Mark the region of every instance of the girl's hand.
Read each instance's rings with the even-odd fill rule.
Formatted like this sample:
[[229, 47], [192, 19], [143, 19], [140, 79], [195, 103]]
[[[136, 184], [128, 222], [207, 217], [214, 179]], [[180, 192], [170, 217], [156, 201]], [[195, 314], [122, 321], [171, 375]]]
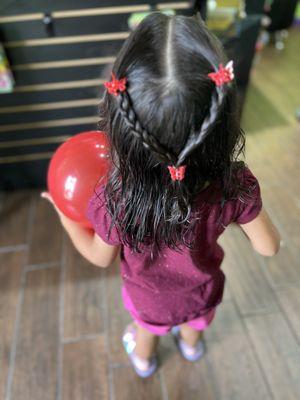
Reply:
[[69, 218], [59, 210], [59, 209], [56, 205], [50, 193], [48, 192], [42, 192], [41, 195], [41, 197], [47, 200], [52, 204], [58, 215], [62, 224], [67, 231], [69, 231], [73, 227], [79, 225], [74, 221]]
[[64, 215], [58, 208], [54, 202], [53, 198], [52, 197], [49, 192], [43, 192], [39, 195], [43, 198], [49, 201], [53, 206], [58, 214], [60, 218], [64, 216]]

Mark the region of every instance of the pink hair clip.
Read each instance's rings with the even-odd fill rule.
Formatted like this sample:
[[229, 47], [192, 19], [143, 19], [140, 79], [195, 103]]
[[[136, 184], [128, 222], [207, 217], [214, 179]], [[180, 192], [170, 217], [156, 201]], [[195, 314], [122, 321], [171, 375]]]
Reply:
[[117, 96], [120, 92], [124, 92], [126, 89], [127, 79], [126, 77], [119, 80], [116, 79], [114, 74], [112, 74], [112, 81], [108, 82], [105, 82], [104, 85], [107, 89], [109, 93], [114, 95]]
[[209, 73], [208, 76], [211, 80], [215, 82], [216, 86], [221, 86], [226, 83], [231, 82], [234, 78], [233, 65], [233, 61], [231, 61], [226, 64], [225, 69], [221, 63], [219, 66], [219, 68], [217, 72]]
[[184, 166], [176, 167], [172, 166], [168, 166], [168, 169], [170, 173], [172, 181], [182, 181], [184, 178], [185, 177], [186, 165], [182, 165]]

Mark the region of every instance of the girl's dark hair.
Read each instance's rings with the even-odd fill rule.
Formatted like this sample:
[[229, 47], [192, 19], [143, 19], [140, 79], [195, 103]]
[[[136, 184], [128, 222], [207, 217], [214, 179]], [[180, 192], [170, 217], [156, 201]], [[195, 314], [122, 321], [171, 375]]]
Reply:
[[[217, 70], [221, 62], [224, 66], [227, 62], [219, 42], [207, 29], [200, 17], [167, 16], [160, 13], [154, 13], [146, 17], [126, 41], [115, 62], [113, 72], [118, 79], [126, 77], [128, 81], [127, 90], [116, 97], [106, 92], [101, 103], [99, 128], [107, 132], [111, 143], [111, 155], [113, 163], [105, 190], [106, 207], [112, 218], [112, 223], [121, 233], [123, 242], [135, 251], [140, 251], [143, 245], [158, 249], [165, 245], [176, 250], [182, 245], [191, 246], [190, 239], [196, 220], [193, 216], [197, 195], [207, 182], [219, 184], [223, 195], [223, 202], [235, 196], [238, 191], [236, 173], [240, 164], [235, 161], [244, 148], [244, 137], [239, 125], [235, 85], [231, 83], [218, 87], [206, 75]], [[181, 166], [187, 165], [185, 180], [172, 182], [167, 165]]]

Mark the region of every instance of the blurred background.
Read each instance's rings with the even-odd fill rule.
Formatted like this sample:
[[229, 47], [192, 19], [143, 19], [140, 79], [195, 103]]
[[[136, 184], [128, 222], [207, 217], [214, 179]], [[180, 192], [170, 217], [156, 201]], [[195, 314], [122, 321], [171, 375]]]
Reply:
[[[209, 400], [298, 399], [300, 391], [300, 270], [300, 181], [299, 172], [300, 128], [300, 7], [297, 0], [208, 0], [184, 1], [110, 0], [33, 0], [29, 1], [1, 0], [0, 7], [0, 400], [71, 400], [118, 399]], [[90, 265], [76, 253], [63, 231], [51, 206], [39, 197], [40, 189], [45, 187], [48, 164], [56, 148], [68, 138], [78, 133], [96, 129], [99, 100], [115, 57], [129, 33], [146, 14], [156, 10], [172, 14], [191, 15], [199, 11], [209, 27], [223, 43], [229, 58], [234, 60], [239, 96], [241, 123], [246, 133], [246, 161], [260, 182], [264, 204], [281, 233], [283, 240], [281, 251], [275, 258], [264, 258], [254, 253], [236, 227], [229, 228], [220, 241], [226, 252], [224, 267], [227, 278], [226, 294], [215, 321], [206, 334], [208, 353], [200, 363], [190, 365], [177, 355], [170, 336], [162, 338], [160, 353], [162, 366], [153, 378], [143, 381], [135, 376], [123, 351], [120, 340], [125, 324], [130, 320], [121, 303], [118, 262], [106, 271]]]

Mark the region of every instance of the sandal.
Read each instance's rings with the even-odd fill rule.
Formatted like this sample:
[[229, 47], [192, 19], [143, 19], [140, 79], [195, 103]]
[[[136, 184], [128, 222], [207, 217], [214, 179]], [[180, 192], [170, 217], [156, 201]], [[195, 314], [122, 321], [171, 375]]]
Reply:
[[177, 325], [171, 329], [171, 332], [175, 341], [176, 346], [183, 358], [191, 362], [195, 362], [201, 359], [203, 356], [205, 352], [205, 347], [204, 342], [201, 338], [197, 343], [196, 346], [191, 346], [184, 342], [181, 337], [180, 333], [180, 329]]
[[135, 371], [139, 377], [144, 378], [150, 377], [157, 369], [157, 358], [158, 357], [154, 356], [147, 360], [142, 359], [135, 354], [134, 350], [136, 346], [136, 328], [131, 324], [126, 327], [126, 328], [123, 334], [122, 339], [123, 346], [126, 352]]

